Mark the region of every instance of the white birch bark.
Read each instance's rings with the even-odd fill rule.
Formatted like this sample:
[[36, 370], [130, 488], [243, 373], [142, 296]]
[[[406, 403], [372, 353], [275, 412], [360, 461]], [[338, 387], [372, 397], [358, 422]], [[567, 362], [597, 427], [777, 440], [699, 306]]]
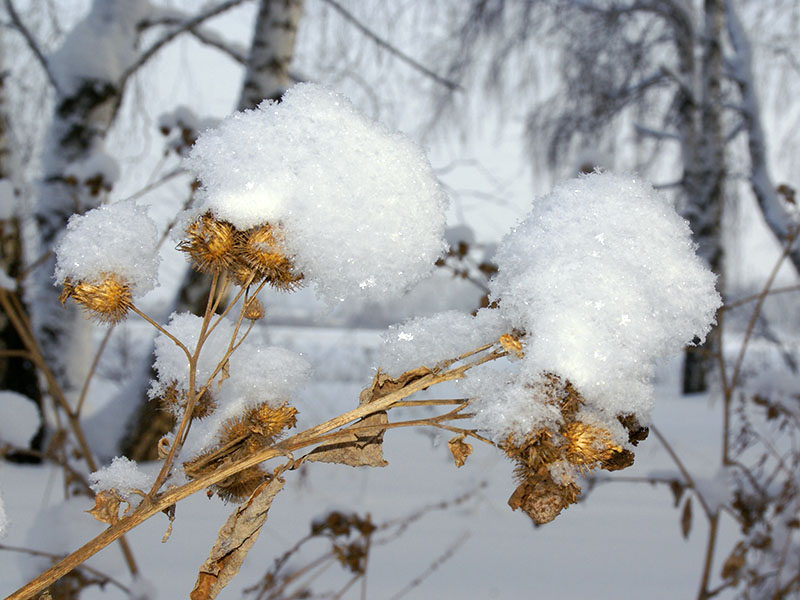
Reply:
[[292, 83], [289, 73], [299, 22], [303, 12], [304, 0], [260, 0], [259, 7], [255, 23], [253, 39], [246, 64], [245, 78], [237, 110], [256, 107], [263, 99], [279, 99]]

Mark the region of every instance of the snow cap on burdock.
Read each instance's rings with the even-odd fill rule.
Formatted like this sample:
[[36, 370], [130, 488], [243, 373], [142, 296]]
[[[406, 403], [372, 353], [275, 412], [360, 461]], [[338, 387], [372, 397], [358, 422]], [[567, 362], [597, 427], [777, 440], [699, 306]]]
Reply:
[[55, 280], [57, 285], [63, 285], [62, 302], [71, 297], [100, 321], [116, 323], [125, 317], [132, 304], [133, 297], [143, 295], [155, 287], [160, 259], [157, 251], [158, 229], [145, 210], [131, 201], [116, 203], [95, 208], [84, 215], [75, 215], [69, 219], [66, 233], [56, 248]]
[[527, 218], [501, 242], [495, 258], [500, 271], [490, 284], [492, 298], [499, 302], [499, 310], [512, 326], [526, 333], [524, 362], [526, 373], [552, 373], [576, 386], [588, 404], [610, 416], [635, 414], [647, 419], [652, 401], [651, 382], [655, 361], [708, 334], [721, 300], [715, 288], [715, 276], [696, 255], [688, 223], [649, 184], [630, 176], [596, 173], [559, 184], [551, 193], [535, 201]]
[[332, 305], [345, 300], [381, 301], [397, 295], [430, 273], [435, 261], [447, 246], [443, 240], [446, 198], [422, 150], [406, 136], [391, 131], [359, 114], [347, 99], [318, 85], [300, 84], [287, 91], [280, 103], [267, 100], [255, 109], [236, 113], [199, 137], [187, 162], [202, 184], [194, 211], [197, 218], [207, 213], [243, 232], [268, 225], [280, 233], [280, 245], [299, 275], [314, 284], [320, 296]]

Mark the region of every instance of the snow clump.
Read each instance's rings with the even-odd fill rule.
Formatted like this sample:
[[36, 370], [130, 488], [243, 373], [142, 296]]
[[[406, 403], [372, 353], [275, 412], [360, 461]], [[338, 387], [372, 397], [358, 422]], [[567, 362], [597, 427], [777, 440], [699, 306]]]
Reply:
[[422, 150], [406, 136], [392, 132], [359, 114], [347, 99], [318, 85], [300, 84], [287, 91], [280, 103], [265, 101], [255, 109], [236, 113], [199, 137], [187, 162], [202, 183], [194, 215], [210, 212], [217, 219], [226, 221], [242, 231], [268, 223], [282, 228], [286, 251], [306, 280], [314, 282], [319, 295], [331, 305], [347, 300], [380, 301], [390, 299], [428, 275], [447, 245], [443, 240], [446, 198]]
[[[169, 386], [175, 385], [177, 390], [183, 392], [189, 392], [189, 362], [185, 353], [166, 333], [160, 333], [156, 338], [154, 345], [155, 360], [153, 366], [159, 378], [152, 382], [149, 392], [150, 398], [155, 398], [164, 393]], [[226, 354], [235, 330], [235, 324], [228, 320], [220, 319], [205, 340], [196, 364], [195, 386], [198, 390], [205, 386]], [[188, 312], [173, 313], [164, 329], [183, 344], [191, 354], [195, 351], [203, 328], [203, 318]]]
[[125, 500], [130, 500], [135, 490], [146, 492], [154, 480], [150, 475], [140, 470], [136, 461], [120, 456], [113, 458], [111, 464], [89, 475], [90, 488], [96, 493], [105, 490], [115, 489]]
[[475, 317], [461, 311], [447, 311], [430, 316], [413, 318], [401, 324], [391, 326], [383, 336], [383, 344], [380, 351], [378, 365], [391, 377], [397, 377], [406, 371], [421, 366], [432, 368], [439, 362], [457, 357], [464, 352], [494, 342], [511, 328], [498, 311], [481, 309]]
[[286, 402], [293, 393], [308, 380], [311, 374], [311, 365], [301, 356], [287, 349], [274, 346], [266, 346], [248, 338], [230, 358], [229, 377], [225, 382], [224, 387], [243, 400], [249, 408], [265, 401], [275, 408]]
[[579, 415], [570, 414], [569, 420], [603, 427], [623, 446], [628, 438], [617, 417], [635, 416], [640, 424], [647, 424], [652, 406], [652, 380], [656, 359], [681, 351], [684, 345], [707, 335], [722, 300], [715, 289], [715, 275], [697, 258], [688, 225], [650, 185], [631, 177], [597, 173], [561, 183], [552, 193], [535, 201], [526, 219], [503, 239], [494, 258], [499, 271], [489, 284], [493, 308], [480, 310], [475, 317], [453, 311], [393, 326], [385, 336], [381, 365], [392, 377], [419, 365], [430, 366], [499, 339], [501, 334], [511, 334], [505, 343], [521, 343], [519, 349], [508, 346], [510, 363], [488, 363], [470, 370], [460, 385], [465, 396], [474, 398], [475, 424], [498, 440], [525, 436], [538, 428], [556, 430], [563, 425], [567, 408], [558, 405], [557, 398], [574, 388], [581, 396]]
[[101, 206], [81, 215], [73, 215], [68, 222], [66, 233], [56, 248], [56, 260], [55, 279], [57, 285], [62, 285], [68, 279], [73, 282], [102, 283], [106, 277], [113, 274], [121, 278], [130, 287], [132, 294], [141, 296], [155, 287], [160, 259], [157, 251], [158, 233], [156, 225], [148, 215], [145, 209], [130, 201]]
[[[491, 298], [499, 303], [499, 312], [516, 329], [525, 332], [523, 364], [512, 386], [535, 386], [544, 374], [553, 374], [570, 383], [582, 394], [589, 410], [605, 415], [610, 424], [620, 415], [636, 415], [640, 422], [647, 422], [652, 405], [652, 379], [656, 359], [678, 352], [696, 337], [703, 339], [710, 329], [722, 300], [714, 287], [716, 277], [695, 254], [689, 226], [651, 186], [632, 177], [597, 173], [559, 184], [552, 193], [536, 201], [525, 220], [502, 240], [495, 257], [499, 272], [490, 283]], [[479, 415], [485, 415], [485, 425], [501, 434], [518, 432], [515, 424], [529, 421], [524, 415], [513, 416], [517, 410], [525, 410], [515, 399], [487, 391], [479, 394]], [[505, 431], [493, 413], [502, 412], [512, 431]]]

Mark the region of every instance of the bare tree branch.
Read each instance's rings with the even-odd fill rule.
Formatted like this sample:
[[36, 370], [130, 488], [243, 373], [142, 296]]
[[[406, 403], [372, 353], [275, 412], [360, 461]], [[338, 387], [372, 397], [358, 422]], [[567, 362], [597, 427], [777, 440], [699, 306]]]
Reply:
[[[758, 108], [759, 104], [753, 81], [750, 44], [732, 2], [728, 0], [725, 4], [729, 36], [735, 52], [735, 59], [730, 63], [735, 73], [735, 80], [742, 96], [743, 108], [741, 112], [748, 135], [748, 147], [751, 164], [750, 183], [760, 209], [768, 226], [782, 245], [792, 244], [797, 234], [797, 225], [781, 201], [769, 173], [766, 144]], [[800, 246], [794, 244], [789, 251], [789, 257], [796, 269], [800, 272]]]
[[202, 12], [194, 17], [185, 21], [174, 29], [166, 34], [160, 39], [147, 48], [136, 61], [127, 68], [120, 79], [119, 86], [122, 87], [130, 77], [152, 58], [159, 50], [180, 35], [187, 32], [191, 32], [199, 25], [209, 19], [219, 15], [245, 2], [247, 0], [227, 0], [207, 10]]
[[329, 5], [361, 32], [380, 47], [418, 71], [450, 90], [461, 89], [460, 85], [443, 77], [432, 71], [408, 55], [377, 35], [340, 4], [335, 0], [321, 0]]
[[13, 25], [24, 38], [28, 46], [43, 69], [46, 75], [48, 80], [56, 91], [59, 92], [60, 88], [47, 60], [42, 51], [39, 44], [31, 32], [23, 22], [17, 12], [12, 0], [5, 0], [5, 5]]

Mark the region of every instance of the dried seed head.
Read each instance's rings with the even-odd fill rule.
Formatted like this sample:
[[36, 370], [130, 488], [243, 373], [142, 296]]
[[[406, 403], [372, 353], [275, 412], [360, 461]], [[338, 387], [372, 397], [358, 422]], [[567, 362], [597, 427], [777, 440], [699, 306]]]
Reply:
[[126, 318], [128, 312], [133, 305], [130, 286], [114, 274], [103, 275], [102, 283], [96, 284], [83, 281], [73, 284], [69, 279], [65, 280], [60, 298], [62, 305], [70, 297], [90, 313], [92, 317], [101, 322], [115, 324]]
[[564, 429], [563, 434], [568, 443], [568, 447], [566, 451], [566, 459], [573, 464], [591, 468], [602, 462], [610, 459], [614, 454], [622, 452], [622, 448], [618, 445], [614, 444], [612, 435], [609, 431], [603, 428], [579, 422], [574, 422], [567, 425]]
[[247, 302], [244, 314], [244, 317], [249, 320], [253, 321], [262, 319], [265, 315], [264, 308], [260, 301], [256, 298], [250, 298]]
[[580, 488], [574, 484], [560, 485], [556, 484], [548, 474], [540, 474], [528, 478], [519, 485], [509, 499], [508, 504], [514, 510], [521, 508], [533, 521], [537, 525], [545, 524], [555, 519], [564, 508], [577, 501], [577, 497], [580, 492]]
[[186, 238], [178, 244], [178, 249], [189, 254], [196, 269], [202, 272], [209, 273], [219, 272], [230, 267], [234, 261], [235, 235], [236, 231], [232, 224], [215, 219], [210, 213], [206, 213], [189, 225], [186, 232]]
[[251, 431], [267, 438], [271, 441], [285, 429], [289, 429], [295, 426], [297, 410], [286, 403], [276, 408], [264, 403], [249, 411], [246, 418]]
[[515, 475], [519, 480], [523, 480], [541, 470], [540, 469], [561, 459], [562, 449], [554, 444], [552, 432], [546, 429], [541, 429], [527, 435], [526, 437], [519, 441], [511, 434], [500, 446], [509, 457], [516, 462]]
[[503, 334], [499, 339], [501, 346], [507, 351], [509, 355], [513, 354], [520, 359], [524, 357], [523, 347], [519, 337], [512, 334]]
[[243, 441], [250, 435], [251, 431], [245, 419], [238, 417], [234, 417], [226, 420], [221, 426], [218, 438], [220, 447]]
[[[179, 390], [177, 386], [177, 382], [172, 381], [166, 388], [159, 399], [163, 409], [179, 418], [182, 415], [186, 408], [188, 400], [187, 394], [185, 390]], [[207, 388], [197, 401], [193, 410], [193, 416], [201, 419], [213, 413], [216, 407], [216, 404], [212, 395]]]
[[204, 418], [213, 413], [216, 408], [216, 403], [209, 389], [205, 389], [196, 402], [193, 411], [193, 416], [200, 419]]
[[300, 285], [303, 275], [296, 273], [291, 259], [285, 253], [283, 246], [283, 237], [279, 227], [274, 227], [268, 223], [239, 234], [237, 241], [237, 252], [239, 261], [246, 268], [241, 271], [252, 270], [255, 280], [266, 279], [274, 288], [285, 291], [291, 291]]
[[247, 499], [256, 489], [261, 484], [269, 479], [270, 475], [263, 470], [257, 465], [239, 472], [212, 486], [218, 496], [226, 502], [241, 502]]

